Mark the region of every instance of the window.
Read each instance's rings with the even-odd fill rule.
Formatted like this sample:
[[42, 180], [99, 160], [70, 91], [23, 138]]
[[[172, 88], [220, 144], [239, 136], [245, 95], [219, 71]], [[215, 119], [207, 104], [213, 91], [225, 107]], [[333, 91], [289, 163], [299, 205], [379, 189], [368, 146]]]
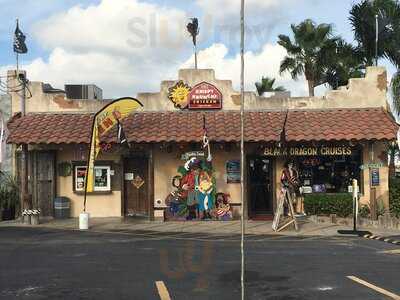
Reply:
[[[94, 166], [94, 191], [111, 191], [111, 187], [110, 168], [109, 166]], [[75, 173], [74, 187], [75, 191], [82, 192], [84, 191], [85, 184], [86, 166], [75, 166], [75, 170], [74, 175]]]
[[321, 156], [297, 157], [297, 168], [299, 169], [300, 185], [306, 188], [305, 191], [312, 192], [343, 193], [348, 192], [348, 188], [352, 183], [352, 179], [357, 179], [360, 187], [360, 191], [363, 192], [363, 185], [361, 179], [361, 172], [360, 167], [362, 163], [361, 158], [361, 151], [353, 151], [352, 155], [344, 156]]

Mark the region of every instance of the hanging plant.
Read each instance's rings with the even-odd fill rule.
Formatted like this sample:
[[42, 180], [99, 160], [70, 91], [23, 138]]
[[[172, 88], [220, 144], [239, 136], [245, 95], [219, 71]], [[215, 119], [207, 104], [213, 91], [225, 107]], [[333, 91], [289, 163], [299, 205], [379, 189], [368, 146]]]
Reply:
[[63, 177], [70, 176], [72, 172], [72, 168], [71, 163], [67, 162], [63, 162], [58, 164], [58, 174]]

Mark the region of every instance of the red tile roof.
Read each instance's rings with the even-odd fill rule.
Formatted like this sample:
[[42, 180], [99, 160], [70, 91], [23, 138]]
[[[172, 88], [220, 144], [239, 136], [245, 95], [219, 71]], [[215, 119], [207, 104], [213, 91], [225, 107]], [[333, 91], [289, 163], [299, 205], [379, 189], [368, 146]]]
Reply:
[[[364, 109], [296, 110], [289, 111], [286, 126], [286, 141], [378, 140], [390, 140], [395, 139], [398, 127], [388, 113], [380, 108], [368, 108]], [[189, 111], [181, 112], [144, 112], [134, 113], [123, 121], [124, 130], [130, 142], [146, 143], [151, 142], [193, 142], [198, 141], [202, 138], [203, 115], [205, 115], [208, 134], [211, 141], [221, 142], [240, 141], [240, 113], [236, 111], [199, 112]], [[16, 144], [25, 143], [34, 144], [89, 143], [92, 114], [59, 114], [31, 113], [22, 118], [14, 118], [9, 124], [10, 135], [7, 142]], [[247, 111], [245, 115], [245, 141], [249, 142], [272, 141], [279, 141], [285, 118], [287, 112], [277, 111]], [[103, 138], [108, 142], [115, 141], [116, 131], [113, 130]]]
[[8, 125], [9, 133], [8, 142], [18, 144], [24, 143], [31, 144], [44, 144], [77, 143], [89, 143], [90, 139], [90, 132], [93, 114], [66, 114], [34, 113], [30, 113], [23, 117], [17, 118], [12, 118]]
[[393, 119], [386, 111], [381, 108], [364, 108], [360, 109], [340, 109], [318, 110], [307, 110], [290, 111], [286, 127], [286, 139], [289, 141], [313, 141], [324, 140], [329, 141], [352, 140], [391, 140], [396, 138], [398, 127]]

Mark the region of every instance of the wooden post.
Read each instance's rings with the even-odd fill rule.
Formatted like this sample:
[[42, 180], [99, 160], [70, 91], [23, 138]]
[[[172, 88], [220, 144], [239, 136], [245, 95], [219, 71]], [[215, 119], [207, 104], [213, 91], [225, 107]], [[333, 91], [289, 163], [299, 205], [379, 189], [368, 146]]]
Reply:
[[[28, 195], [28, 144], [22, 144], [21, 147], [21, 176], [20, 180], [21, 180], [20, 198], [21, 208], [21, 212], [25, 207], [25, 200], [27, 199]], [[24, 74], [20, 77], [19, 71], [17, 71], [17, 80], [22, 80], [22, 84], [21, 107], [21, 117], [25, 116], [26, 112], [25, 102], [26, 100], [26, 79]]]
[[153, 145], [150, 145], [148, 151], [148, 179], [148, 192], [149, 210], [148, 208], [149, 215], [149, 219], [150, 221], [154, 221], [154, 162], [153, 149]]
[[371, 219], [373, 220], [377, 220], [377, 209], [376, 192], [376, 188], [371, 188], [370, 191], [370, 211]]

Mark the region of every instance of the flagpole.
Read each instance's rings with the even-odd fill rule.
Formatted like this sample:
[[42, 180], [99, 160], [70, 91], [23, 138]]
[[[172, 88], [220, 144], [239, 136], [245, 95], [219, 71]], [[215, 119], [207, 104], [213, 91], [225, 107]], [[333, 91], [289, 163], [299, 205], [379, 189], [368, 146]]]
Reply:
[[375, 18], [375, 25], [376, 33], [375, 31], [376, 36], [375, 39], [376, 37], [375, 46], [375, 65], [378, 66], [378, 45], [379, 35], [379, 31], [378, 27], [379, 27], [378, 19], [378, 15], [376, 13]]
[[194, 51], [195, 61], [195, 68], [197, 71], [198, 67], [197, 54], [197, 46], [195, 43], [194, 47]]
[[244, 286], [245, 278], [245, 264], [244, 241], [245, 230], [244, 217], [244, 18], [245, 0], [241, 0], [240, 22], [241, 32], [240, 52], [241, 60], [240, 88], [241, 99], [240, 104], [241, 133], [241, 144], [240, 142], [241, 154], [240, 162], [241, 170], [241, 299], [244, 300], [245, 298], [245, 284]]
[[[16, 65], [17, 75], [18, 77], [19, 65], [19, 54], [20, 53], [16, 52]], [[18, 28], [18, 17], [16, 20], [16, 25]]]

